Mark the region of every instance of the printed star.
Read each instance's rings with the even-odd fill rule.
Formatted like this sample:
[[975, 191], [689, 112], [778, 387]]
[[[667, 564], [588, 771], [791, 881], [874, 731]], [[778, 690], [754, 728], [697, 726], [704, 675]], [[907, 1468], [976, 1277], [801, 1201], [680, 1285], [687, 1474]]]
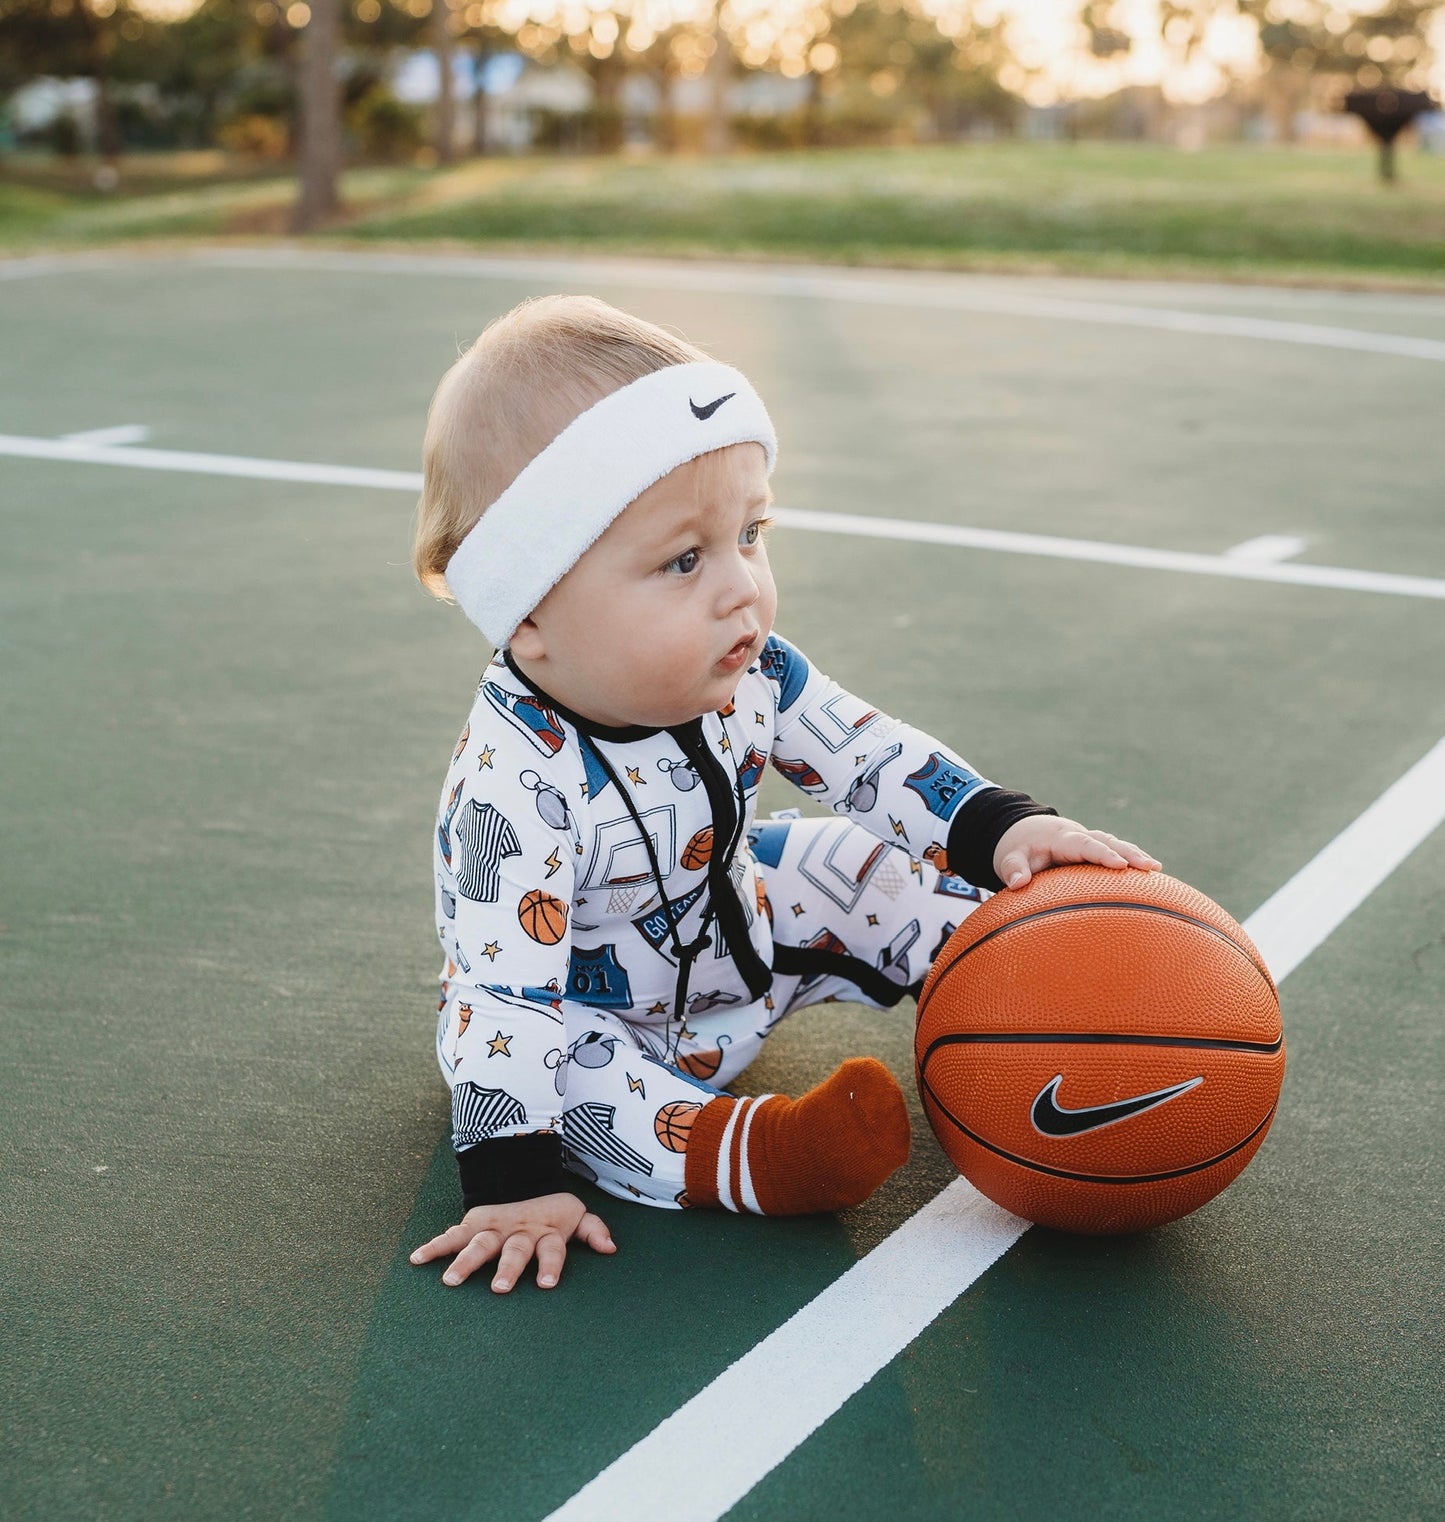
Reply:
[[861, 766], [868, 760], [866, 755], [855, 756], [855, 766]]
[[660, 1001], [650, 1006], [648, 1012], [652, 1014], [664, 1014], [667, 1010], [667, 1005]]
[[503, 1055], [510, 1058], [509, 1042], [513, 1037], [509, 1034], [505, 1036], [498, 1030], [495, 1036], [487, 1043], [489, 1048], [489, 1058], [496, 1055]]
[[495, 942], [488, 942], [483, 946], [481, 954], [489, 958], [493, 962], [502, 948]]
[[478, 757], [479, 769], [485, 768], [492, 769], [495, 752], [493, 748], [489, 746], [484, 746], [480, 751]]
[[681, 1040], [695, 1039], [697, 1035], [696, 1031], [689, 1028], [684, 1023], [679, 1033], [678, 1039]]
[[866, 916], [867, 922], [870, 926], [876, 926], [879, 924], [879, 920], [877, 916], [871, 913]]
[[800, 916], [805, 912], [804, 907], [801, 903], [795, 903], [792, 907], [792, 912], [794, 913], [795, 917]]
[[730, 738], [725, 734], [721, 737], [720, 748], [721, 752], [726, 753], [731, 750]]
[[765, 724], [765, 720], [764, 715], [760, 712], [755, 711], [755, 722], [759, 725]]
[[561, 863], [558, 851], [555, 847], [553, 851], [545, 861], [544, 865], [548, 867], [547, 877], [553, 875], [560, 869]]
[[640, 768], [632, 767], [627, 767], [626, 772], [629, 781], [636, 785], [646, 785], [645, 779], [641, 775]]
[[889, 821], [896, 836], [907, 839], [906, 831], [902, 822], [889, 815]]

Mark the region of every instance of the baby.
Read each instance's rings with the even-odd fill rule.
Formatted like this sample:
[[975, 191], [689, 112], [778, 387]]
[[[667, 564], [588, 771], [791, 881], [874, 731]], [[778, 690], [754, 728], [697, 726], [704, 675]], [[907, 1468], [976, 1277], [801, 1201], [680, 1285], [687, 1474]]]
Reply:
[[[1055, 863], [1158, 868], [1141, 849], [989, 782], [944, 744], [846, 692], [773, 630], [777, 598], [766, 549], [776, 437], [764, 405], [745, 377], [668, 332], [589, 297], [554, 296], [527, 301], [491, 324], [441, 381], [430, 408], [415, 550], [417, 575], [438, 596], [450, 595], [496, 647], [446, 773], [435, 837], [436, 923], [444, 952], [436, 1052], [450, 1086], [463, 1219], [412, 1254], [414, 1264], [453, 1255], [443, 1280], [454, 1286], [494, 1259], [493, 1290], [508, 1292], [535, 1256], [540, 1286], [556, 1285], [571, 1239], [613, 1253], [610, 1230], [573, 1191], [574, 1175], [625, 1201], [782, 1215], [835, 1210], [861, 1202], [907, 1159], [910, 1126], [901, 1089], [881, 1062], [853, 1058], [802, 1098], [725, 1093], [789, 1012], [834, 997], [886, 1008], [914, 994], [949, 936], [986, 896]], [[754, 821], [759, 779], [769, 763], [830, 814]]]

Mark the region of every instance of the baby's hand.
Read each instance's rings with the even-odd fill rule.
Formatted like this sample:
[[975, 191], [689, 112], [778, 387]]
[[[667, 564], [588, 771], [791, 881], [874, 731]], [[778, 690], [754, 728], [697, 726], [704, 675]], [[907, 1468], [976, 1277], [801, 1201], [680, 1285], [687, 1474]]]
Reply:
[[577, 1237], [599, 1253], [611, 1254], [617, 1250], [603, 1221], [587, 1210], [582, 1201], [568, 1192], [513, 1203], [472, 1207], [459, 1223], [412, 1252], [410, 1262], [419, 1265], [448, 1254], [457, 1255], [442, 1277], [446, 1285], [459, 1285], [488, 1260], [499, 1258], [491, 1287], [495, 1292], [508, 1293], [535, 1253], [538, 1264], [537, 1285], [549, 1289], [556, 1284], [566, 1257], [567, 1241]]
[[1055, 865], [1086, 862], [1117, 868], [1135, 867], [1147, 870], [1158, 870], [1162, 864], [1135, 845], [1106, 832], [1087, 829], [1076, 821], [1049, 815], [1031, 815], [1017, 822], [1004, 833], [995, 849], [994, 870], [1009, 889], [1019, 889], [1030, 883], [1033, 873]]

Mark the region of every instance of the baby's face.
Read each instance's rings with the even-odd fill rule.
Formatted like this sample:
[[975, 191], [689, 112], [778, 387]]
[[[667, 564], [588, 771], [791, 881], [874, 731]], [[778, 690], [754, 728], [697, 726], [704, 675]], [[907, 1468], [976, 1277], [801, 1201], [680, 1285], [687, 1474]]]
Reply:
[[771, 500], [762, 445], [742, 442], [701, 456], [673, 470], [628, 505], [516, 632], [510, 645], [520, 667], [563, 704], [601, 724], [663, 727], [683, 723], [726, 705], [772, 628], [777, 598], [762, 535]]

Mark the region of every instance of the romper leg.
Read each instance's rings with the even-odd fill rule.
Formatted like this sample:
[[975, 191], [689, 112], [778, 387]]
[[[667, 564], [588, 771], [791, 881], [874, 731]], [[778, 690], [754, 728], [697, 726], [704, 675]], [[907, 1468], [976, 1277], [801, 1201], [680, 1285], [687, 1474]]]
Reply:
[[756, 826], [749, 838], [761, 867], [773, 919], [776, 1019], [795, 1009], [834, 998], [884, 1008], [917, 993], [934, 959], [962, 920], [991, 894], [908, 854], [842, 818], [774, 819]]
[[663, 1208], [679, 1209], [684, 1188], [684, 1154], [692, 1120], [720, 1090], [647, 1054], [625, 1022], [601, 1011], [566, 1005], [567, 1048], [557, 1075], [563, 1089], [562, 1136], [565, 1167], [613, 1196]]

